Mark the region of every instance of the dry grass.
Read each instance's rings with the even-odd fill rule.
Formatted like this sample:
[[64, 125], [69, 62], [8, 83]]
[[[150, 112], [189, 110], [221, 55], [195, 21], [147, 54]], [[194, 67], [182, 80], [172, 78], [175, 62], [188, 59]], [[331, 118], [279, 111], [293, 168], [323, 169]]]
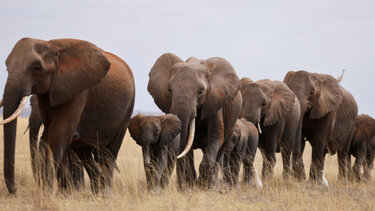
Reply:
[[[277, 156], [277, 165], [275, 169], [275, 180], [265, 184], [263, 191], [251, 187], [228, 191], [224, 193], [212, 191], [202, 191], [198, 189], [182, 192], [176, 191], [176, 179], [173, 175], [170, 189], [158, 194], [147, 192], [142, 162], [141, 150], [127, 134], [117, 161], [120, 171], [115, 173], [114, 186], [111, 195], [104, 198], [93, 196], [89, 190], [88, 183], [85, 191], [66, 196], [60, 194], [46, 195], [37, 189], [33, 179], [30, 164], [28, 136], [22, 134], [27, 125], [26, 119], [20, 119], [18, 126], [16, 157], [16, 181], [18, 185], [18, 192], [16, 197], [9, 195], [5, 186], [2, 166], [0, 170], [0, 210], [149, 210], [255, 210], [375, 210], [375, 185], [373, 181], [367, 184], [341, 184], [336, 182], [337, 168], [336, 156], [327, 157], [325, 166], [327, 178], [330, 183], [330, 189], [314, 187], [306, 183], [299, 184], [292, 181], [286, 182], [281, 179], [282, 168], [280, 155]], [[304, 158], [307, 168], [310, 162], [310, 148], [307, 148]], [[255, 165], [260, 173], [261, 167], [261, 159], [258, 152]], [[196, 150], [196, 165], [200, 163], [201, 153]], [[1, 145], [0, 154], [1, 159], [3, 150]], [[1, 129], [0, 137], [3, 137]]]

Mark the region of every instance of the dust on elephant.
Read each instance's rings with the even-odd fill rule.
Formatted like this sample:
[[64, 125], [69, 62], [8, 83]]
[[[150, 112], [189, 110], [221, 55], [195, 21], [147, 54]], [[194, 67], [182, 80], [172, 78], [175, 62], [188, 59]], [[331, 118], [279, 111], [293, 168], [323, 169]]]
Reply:
[[[41, 181], [42, 167], [43, 169], [42, 162], [44, 161], [43, 152], [45, 151], [46, 141], [46, 137], [45, 130], [42, 131], [42, 135], [39, 139], [39, 132], [43, 125], [42, 120], [40, 114], [38, 103], [38, 99], [37, 95], [32, 95], [30, 98], [31, 111], [29, 119], [29, 137], [30, 149], [31, 165], [34, 177], [38, 185], [41, 185]], [[63, 159], [63, 163], [65, 167], [59, 168], [58, 177], [58, 182], [59, 188], [63, 191], [69, 191], [73, 188], [80, 191], [84, 186], [84, 177], [83, 166], [81, 162], [80, 162], [76, 153], [79, 153], [79, 149], [75, 149], [70, 147], [70, 148], [66, 150]], [[63, 169], [69, 172], [62, 172]]]
[[[373, 164], [375, 153], [375, 119], [366, 114], [362, 114], [357, 116], [354, 134], [351, 144], [350, 149], [348, 157], [348, 163], [351, 164], [351, 155], [353, 155], [356, 159], [352, 169], [353, 171], [354, 177], [357, 181], [361, 181], [363, 179], [367, 182], [371, 176], [371, 171]], [[361, 168], [363, 165], [363, 177], [361, 175]]]
[[282, 152], [283, 168], [283, 174], [284, 178], [288, 178], [291, 173], [290, 167], [292, 154], [296, 140], [296, 135], [298, 131], [298, 125], [300, 117], [300, 107], [298, 99], [294, 93], [289, 89], [287, 85], [280, 81], [272, 81], [267, 79], [254, 82], [248, 78], [241, 78], [241, 91], [243, 98], [243, 103], [241, 117], [243, 117], [254, 124], [259, 126], [259, 130], [261, 133], [259, 139], [259, 147], [262, 153], [263, 161], [262, 178], [267, 179], [272, 178], [273, 174], [273, 170], [276, 160], [275, 152]]
[[218, 152], [217, 160], [219, 164], [223, 169], [223, 174], [224, 180], [228, 185], [233, 186], [238, 186], [240, 167], [242, 163], [244, 164], [243, 175], [243, 183], [249, 184], [254, 178], [257, 186], [261, 187], [262, 185], [255, 170], [253, 165], [258, 145], [258, 141], [259, 137], [257, 128], [251, 123], [242, 118], [237, 120], [235, 125]]
[[[80, 148], [79, 157], [86, 169], [91, 180], [94, 192], [98, 192], [100, 186], [103, 190], [111, 184], [115, 162], [120, 147], [133, 109], [135, 92], [133, 76], [130, 69], [126, 63], [118, 57], [101, 49], [87, 41], [72, 39], [59, 39], [47, 41], [28, 38], [24, 38], [17, 42], [6, 60], [8, 75], [3, 98], [5, 120], [1, 121], [4, 126], [4, 174], [7, 187], [10, 193], [17, 193], [14, 178], [15, 138], [17, 122], [16, 117], [24, 106], [29, 95], [35, 93], [38, 97], [38, 103], [46, 136], [47, 144], [45, 152], [45, 165], [43, 182], [50, 190], [53, 186], [54, 171], [59, 169], [64, 154], [69, 146]], [[90, 148], [98, 149], [94, 160]], [[54, 159], [51, 162], [50, 156]]]
[[130, 119], [129, 130], [131, 136], [142, 149], [143, 158], [148, 190], [157, 189], [158, 191], [159, 187], [164, 188], [169, 184], [169, 180], [176, 162], [179, 151], [180, 138], [181, 126], [181, 122], [177, 116], [170, 114], [158, 116], [147, 116], [139, 114]]
[[217, 154], [221, 145], [224, 141], [225, 136], [229, 133], [239, 116], [242, 103], [242, 99], [239, 90], [239, 79], [234, 69], [230, 63], [222, 58], [216, 57], [205, 60], [201, 60], [191, 57], [185, 62], [175, 55], [170, 53], [166, 53], [159, 57], [150, 71], [149, 76], [148, 90], [157, 105], [163, 112], [177, 115], [182, 122], [182, 128], [180, 144], [180, 152], [182, 152], [177, 163], [178, 186], [180, 189], [186, 186], [191, 186], [195, 184], [197, 176], [194, 167], [194, 161], [193, 150], [189, 151], [191, 147], [194, 149], [200, 148], [203, 152], [203, 159], [200, 165], [198, 182], [203, 187], [212, 188], [215, 181], [215, 170]]
[[326, 153], [334, 154], [338, 152], [339, 168], [339, 178], [346, 178], [348, 170], [347, 158], [349, 150], [353, 129], [358, 111], [357, 103], [353, 97], [349, 92], [339, 85], [339, 81], [330, 75], [306, 72], [308, 71], [289, 71], [285, 77], [284, 81], [297, 96], [301, 106], [301, 117], [300, 122], [301, 132], [298, 136], [300, 141], [296, 141], [296, 149], [299, 149], [296, 165], [293, 166], [298, 179], [305, 179], [304, 167], [302, 157], [306, 140], [310, 141], [312, 148], [312, 160], [310, 170], [310, 180], [328, 186], [324, 177], [324, 162]]

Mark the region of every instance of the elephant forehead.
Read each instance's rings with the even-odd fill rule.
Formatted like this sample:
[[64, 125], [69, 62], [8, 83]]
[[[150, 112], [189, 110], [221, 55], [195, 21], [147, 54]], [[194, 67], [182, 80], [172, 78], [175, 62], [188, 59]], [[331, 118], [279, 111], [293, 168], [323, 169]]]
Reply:
[[36, 44], [42, 44], [43, 42], [42, 40], [38, 40], [29, 38], [24, 38], [19, 41], [16, 44], [9, 55], [6, 61], [7, 68], [11, 68], [16, 65], [23, 64], [27, 64], [37, 56], [37, 52], [33, 49]]
[[207, 71], [207, 68], [203, 65], [198, 63], [190, 62], [183, 62], [179, 63], [176, 63], [176, 64], [172, 66], [172, 74], [181, 73], [191, 72], [195, 72], [199, 73], [201, 72], [203, 73]]

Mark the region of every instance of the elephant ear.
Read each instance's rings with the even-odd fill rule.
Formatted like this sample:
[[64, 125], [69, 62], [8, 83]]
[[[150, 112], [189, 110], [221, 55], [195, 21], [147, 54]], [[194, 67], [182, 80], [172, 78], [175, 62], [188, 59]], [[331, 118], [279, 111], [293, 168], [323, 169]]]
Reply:
[[296, 71], [289, 71], [284, 78], [284, 81], [283, 82], [287, 84], [288, 84], [289, 81], [291, 77], [295, 72]]
[[318, 74], [317, 77], [320, 82], [321, 82], [320, 91], [318, 95], [318, 98], [314, 104], [310, 113], [310, 118], [313, 119], [319, 119], [326, 115], [328, 113], [332, 111], [334, 111], [338, 109], [342, 101], [342, 92], [339, 85], [338, 81], [333, 77], [329, 75], [324, 75]]
[[149, 80], [147, 89], [151, 96], [153, 97], [156, 104], [163, 112], [167, 113], [170, 111], [171, 103], [171, 95], [168, 89], [168, 82], [170, 78], [171, 73], [171, 69], [174, 64], [181, 62], [184, 62], [180, 58], [175, 55], [171, 53], [166, 53], [159, 57], [151, 69], [149, 76]]
[[167, 144], [175, 138], [181, 131], [182, 123], [180, 119], [175, 115], [171, 114], [166, 114], [168, 115], [161, 116], [161, 127], [162, 129], [160, 139], [161, 140], [160, 144], [163, 145]]
[[356, 130], [353, 139], [353, 143], [359, 143], [363, 140], [370, 140], [374, 135], [375, 137], [375, 120], [371, 117], [367, 115], [362, 114], [362, 115], [357, 116], [356, 121]]
[[292, 108], [295, 102], [295, 94], [289, 89], [287, 85], [282, 82], [278, 81], [273, 81], [275, 82], [271, 82], [275, 85], [275, 88], [272, 97], [271, 95], [271, 100], [268, 111], [265, 115], [265, 118], [263, 124], [266, 127], [274, 124], [287, 115], [287, 114]]
[[104, 55], [102, 50], [93, 44], [82, 40], [76, 40], [65, 39], [61, 40], [54, 40], [48, 41], [53, 45], [59, 48], [58, 55], [58, 66], [51, 79], [50, 94], [50, 105], [53, 107], [65, 103], [89, 88], [99, 83], [103, 79], [110, 68], [111, 64]]
[[243, 93], [246, 87], [250, 84], [254, 82], [254, 81], [249, 78], [245, 77], [243, 77], [242, 79], [241, 77], [240, 84], [240, 89], [242, 93]]
[[202, 107], [202, 119], [212, 115], [216, 112], [235, 97], [239, 88], [239, 79], [234, 69], [230, 63], [224, 59], [217, 57], [213, 57], [201, 62], [201, 64], [205, 65], [208, 69], [209, 74], [208, 75], [209, 87], [206, 100]]
[[140, 124], [142, 120], [143, 116], [142, 114], [137, 114], [137, 115], [130, 119], [129, 125], [128, 128], [131, 136], [137, 143], [141, 138], [141, 128]]

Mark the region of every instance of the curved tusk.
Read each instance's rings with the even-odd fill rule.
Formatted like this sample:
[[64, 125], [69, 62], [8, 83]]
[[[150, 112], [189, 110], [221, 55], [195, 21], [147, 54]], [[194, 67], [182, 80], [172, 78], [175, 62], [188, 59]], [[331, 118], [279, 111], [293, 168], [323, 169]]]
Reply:
[[262, 134], [262, 132], [261, 127], [259, 122], [258, 125], [257, 123], [259, 133]]
[[257, 170], [253, 170], [254, 175], [255, 177], [255, 181], [257, 189], [262, 189], [263, 187], [263, 185], [259, 177]]
[[177, 156], [177, 159], [179, 159], [183, 157], [188, 153], [192, 146], [194, 140], [195, 128], [195, 118], [193, 118], [190, 123], [189, 128], [189, 132], [188, 141], [186, 146], [184, 150], [181, 154]]
[[4, 106], [3, 105], [3, 99], [1, 99], [0, 103], [0, 107]]
[[26, 105], [27, 101], [29, 96], [24, 96], [21, 100], [21, 101], [18, 108], [17, 109], [11, 116], [4, 120], [0, 121], [0, 125], [3, 125], [8, 123], [12, 121], [18, 117]]

